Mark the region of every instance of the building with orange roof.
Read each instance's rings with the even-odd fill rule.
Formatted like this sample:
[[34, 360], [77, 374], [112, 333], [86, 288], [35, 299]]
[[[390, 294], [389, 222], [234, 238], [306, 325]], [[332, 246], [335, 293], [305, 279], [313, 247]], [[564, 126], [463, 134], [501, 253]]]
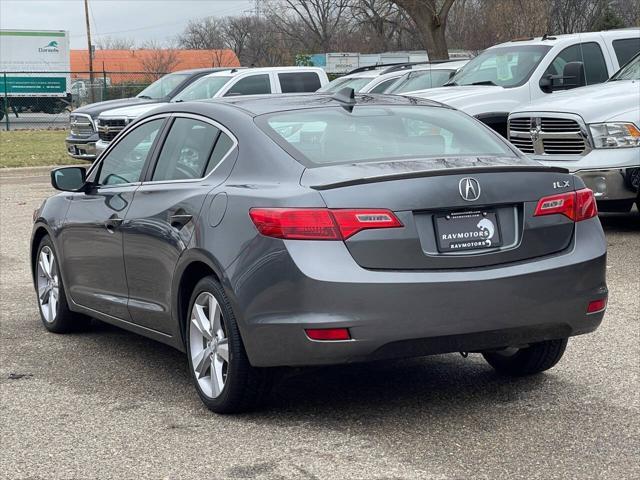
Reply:
[[[155, 50], [140, 49], [136, 50], [98, 50], [94, 52], [93, 64], [94, 72], [98, 75], [106, 71], [112, 83], [126, 82], [132, 76], [115, 74], [112, 72], [149, 72], [149, 67], [155, 64], [161, 66], [163, 57], [171, 56], [175, 59], [174, 66], [169, 70], [173, 71], [197, 68], [222, 67], [239, 67], [240, 63], [234, 52], [228, 49], [220, 50]], [[72, 79], [88, 78], [89, 62], [88, 50], [71, 50], [71, 71], [77, 73], [72, 73]]]

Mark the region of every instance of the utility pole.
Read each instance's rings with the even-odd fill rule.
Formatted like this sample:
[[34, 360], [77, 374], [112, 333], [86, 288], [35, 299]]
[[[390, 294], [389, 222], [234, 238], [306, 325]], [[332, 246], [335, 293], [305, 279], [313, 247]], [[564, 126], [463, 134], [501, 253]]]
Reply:
[[260, 0], [255, 0], [255, 16], [259, 19], [261, 18], [262, 14], [262, 1]]
[[89, 65], [90, 87], [90, 99], [93, 104], [94, 101], [94, 82], [93, 59], [93, 53], [91, 37], [91, 31], [90, 26], [89, 13], [88, 0], [84, 0], [85, 18], [86, 22], [87, 40], [88, 45]]

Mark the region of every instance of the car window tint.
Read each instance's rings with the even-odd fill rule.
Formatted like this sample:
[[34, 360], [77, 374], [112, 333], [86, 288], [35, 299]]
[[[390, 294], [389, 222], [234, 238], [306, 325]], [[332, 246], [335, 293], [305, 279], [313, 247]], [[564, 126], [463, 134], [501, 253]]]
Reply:
[[165, 119], [156, 119], [143, 124], [127, 133], [107, 154], [101, 163], [98, 185], [112, 185], [138, 182], [143, 167], [151, 150], [153, 143]]
[[245, 95], [262, 94], [267, 94], [271, 92], [270, 78], [268, 74], [260, 74], [258, 75], [252, 75], [241, 79], [231, 87], [225, 96]]
[[278, 74], [280, 84], [282, 93], [310, 92], [314, 92], [321, 87], [321, 83], [318, 74], [314, 72], [294, 72], [292, 73], [282, 73]]
[[[586, 85], [601, 83], [607, 80], [609, 76], [603, 54], [599, 45], [594, 42], [589, 42], [568, 47], [561, 51], [548, 68], [545, 74], [561, 76], [565, 65], [570, 62], [582, 62], [584, 66], [585, 78], [584, 80]], [[556, 80], [556, 85], [563, 85], [563, 80]], [[575, 83], [574, 79], [567, 82]]]
[[188, 118], [177, 118], [174, 122], [169, 133], [166, 138], [152, 177], [152, 181], [183, 180], [202, 178], [220, 130], [211, 124]]
[[442, 108], [430, 108], [422, 106], [360, 106], [349, 112], [342, 108], [309, 109], [271, 114], [258, 119], [258, 124], [277, 142], [303, 164], [310, 167], [343, 163], [354, 163], [383, 160], [472, 155], [477, 156], [491, 155], [515, 156], [506, 144], [473, 119], [458, 111]]
[[393, 78], [382, 82], [377, 85], [372, 89], [371, 89], [369, 93], [382, 93], [392, 84], [397, 80], [397, 78]]
[[619, 65], [622, 66], [625, 64], [639, 52], [640, 52], [640, 37], [633, 37], [635, 38], [620, 39], [612, 41], [613, 47], [618, 60]]
[[222, 161], [233, 146], [234, 142], [228, 135], [223, 132], [221, 132], [212, 153], [208, 164], [205, 173], [207, 175]]

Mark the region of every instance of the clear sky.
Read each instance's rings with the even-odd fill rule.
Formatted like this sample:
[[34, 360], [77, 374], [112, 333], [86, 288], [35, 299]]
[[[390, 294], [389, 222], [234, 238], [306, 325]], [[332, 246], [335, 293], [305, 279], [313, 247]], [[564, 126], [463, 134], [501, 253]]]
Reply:
[[[189, 20], [212, 16], [240, 15], [254, 8], [254, 2], [250, 0], [89, 0], [92, 35], [96, 40], [102, 37], [122, 37], [135, 39], [138, 43], [153, 40], [162, 42], [181, 33]], [[69, 30], [71, 39], [71, 48], [76, 49], [87, 48], [83, 0], [0, 0], [0, 29]]]

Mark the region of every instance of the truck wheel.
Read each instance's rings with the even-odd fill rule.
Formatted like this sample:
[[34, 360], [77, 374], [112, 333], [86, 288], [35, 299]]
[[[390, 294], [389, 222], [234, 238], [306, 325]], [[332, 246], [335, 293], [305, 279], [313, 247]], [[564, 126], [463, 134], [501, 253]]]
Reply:
[[497, 371], [504, 374], [512, 376], [523, 376], [535, 374], [549, 369], [556, 365], [563, 355], [569, 339], [565, 338], [564, 339], [552, 340], [535, 343], [527, 347], [518, 349], [510, 348], [498, 351], [484, 352], [483, 355], [486, 361]]

